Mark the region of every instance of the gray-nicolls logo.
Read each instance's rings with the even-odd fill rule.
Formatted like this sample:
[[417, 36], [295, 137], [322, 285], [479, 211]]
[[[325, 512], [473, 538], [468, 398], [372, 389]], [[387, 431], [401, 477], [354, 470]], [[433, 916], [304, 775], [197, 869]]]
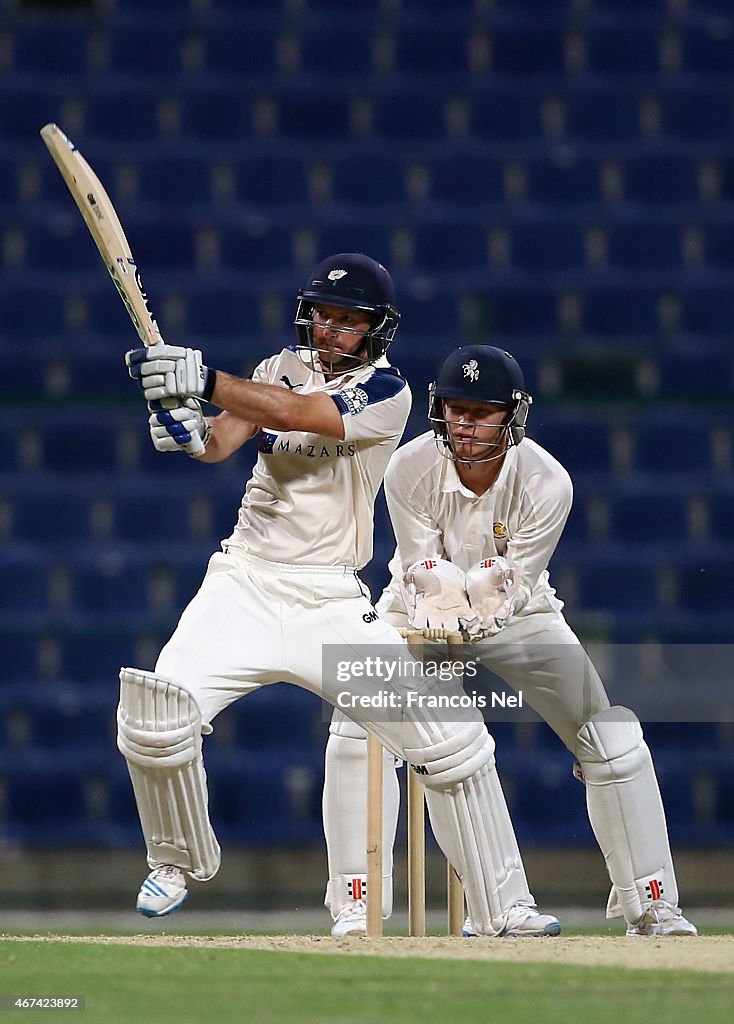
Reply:
[[472, 358], [467, 364], [463, 364], [462, 368], [465, 378], [468, 378], [472, 381], [476, 381], [479, 377], [480, 372], [477, 360]]

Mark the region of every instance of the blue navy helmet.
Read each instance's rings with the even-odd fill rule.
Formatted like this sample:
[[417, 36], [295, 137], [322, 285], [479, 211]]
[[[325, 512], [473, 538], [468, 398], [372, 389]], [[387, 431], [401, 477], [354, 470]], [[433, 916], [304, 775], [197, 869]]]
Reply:
[[532, 398], [526, 391], [522, 370], [511, 354], [496, 347], [484, 345], [471, 345], [458, 348], [448, 356], [441, 368], [437, 380], [429, 386], [429, 418], [439, 445], [444, 453], [456, 459], [444, 411], [444, 400], [467, 401], [503, 406], [508, 411], [497, 440], [483, 445], [489, 453], [484, 456], [460, 461], [488, 461], [500, 457], [509, 446], [519, 444], [525, 436], [525, 429]]
[[361, 253], [344, 253], [331, 256], [319, 263], [310, 275], [304, 287], [299, 290], [295, 323], [297, 330], [299, 352], [308, 348], [311, 358], [320, 351], [313, 344], [313, 310], [316, 303], [344, 307], [366, 313], [372, 320], [372, 326], [364, 336], [364, 343], [352, 357], [350, 369], [357, 365], [373, 362], [386, 352], [395, 335], [400, 319], [400, 314], [394, 305], [394, 287], [390, 274], [383, 265]]

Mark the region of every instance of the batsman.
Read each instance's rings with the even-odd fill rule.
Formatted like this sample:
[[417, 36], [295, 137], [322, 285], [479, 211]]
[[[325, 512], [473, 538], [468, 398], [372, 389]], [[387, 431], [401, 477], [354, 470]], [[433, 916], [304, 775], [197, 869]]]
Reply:
[[[507, 682], [550, 726], [575, 758], [575, 774], [584, 783], [589, 819], [604, 857], [612, 886], [607, 908], [608, 917], [624, 917], [628, 936], [693, 936], [697, 929], [681, 913], [664, 812], [651, 755], [634, 711], [611, 704], [597, 671], [562, 614], [562, 603], [549, 583], [548, 564], [560, 538], [572, 504], [572, 481], [563, 466], [525, 434], [531, 401], [520, 366], [508, 352], [490, 346], [474, 345], [456, 349], [445, 361], [429, 394], [430, 430], [402, 446], [391, 459], [384, 485], [398, 547], [390, 564], [392, 579], [376, 606], [383, 620], [397, 627], [478, 630], [483, 636], [471, 647], [471, 656]], [[334, 934], [365, 931], [364, 906], [346, 896], [343, 880], [365, 873], [364, 844], [354, 843], [365, 831], [365, 734], [336, 710], [327, 747], [324, 816], [330, 871], [326, 901], [335, 919]], [[385, 835], [394, 838], [399, 798], [394, 770], [385, 773]], [[530, 916], [525, 909], [517, 934], [548, 934], [545, 916]], [[470, 899], [464, 935], [481, 934]], [[383, 878], [383, 913], [390, 913], [391, 878]], [[495, 828], [512, 827], [504, 818]]]
[[[203, 581], [151, 671], [123, 667], [118, 712], [118, 746], [127, 761], [146, 844], [149, 873], [139, 890], [137, 909], [155, 918], [174, 911], [187, 899], [189, 878], [204, 882], [214, 877], [220, 865], [220, 849], [209, 818], [202, 740], [220, 711], [263, 685], [284, 681], [304, 687], [336, 705], [341, 686], [323, 673], [322, 646], [335, 643], [356, 651], [377, 644], [407, 649], [396, 629], [378, 618], [357, 572], [372, 558], [374, 501], [389, 460], [400, 440], [410, 411], [410, 388], [385, 357], [399, 324], [391, 277], [384, 267], [361, 253], [336, 254], [317, 265], [297, 297], [296, 344], [263, 361], [248, 381], [204, 365], [201, 351], [161, 344], [128, 353], [127, 363], [149, 402], [151, 439], [159, 451], [187, 451], [203, 462], [220, 462], [257, 435], [259, 457], [245, 489], [236, 524], [221, 550], [212, 555]], [[444, 853], [462, 879], [474, 930], [493, 937], [506, 931], [508, 909], [529, 894], [494, 768], [493, 745], [478, 711], [449, 724], [424, 719], [416, 711], [393, 720], [364, 722], [385, 747], [414, 766], [425, 786], [433, 828]], [[223, 410], [213, 418], [203, 416], [202, 398]], [[502, 856], [497, 857], [497, 834], [503, 839]]]

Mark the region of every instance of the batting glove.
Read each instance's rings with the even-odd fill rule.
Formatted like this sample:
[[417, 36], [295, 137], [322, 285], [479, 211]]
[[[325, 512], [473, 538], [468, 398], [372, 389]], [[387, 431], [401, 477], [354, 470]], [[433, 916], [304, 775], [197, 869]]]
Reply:
[[410, 625], [416, 629], [444, 629], [450, 631], [464, 631], [472, 639], [481, 628], [478, 616], [468, 602], [464, 587], [464, 573], [459, 567], [444, 559], [426, 559], [409, 567], [403, 581], [409, 596], [408, 614]]
[[515, 609], [515, 601], [519, 588], [519, 578], [508, 562], [502, 556], [483, 560], [469, 570], [466, 575], [466, 590], [471, 606], [480, 619], [487, 636], [495, 635], [502, 629]]
[[149, 426], [152, 443], [158, 452], [182, 451], [194, 456], [202, 454], [205, 450], [211, 431], [211, 427], [204, 416], [200, 402], [194, 399], [186, 399], [174, 407], [168, 406], [164, 409], [160, 400], [153, 401], [149, 405], [150, 412]]
[[201, 350], [173, 346], [162, 343], [146, 348], [131, 350], [125, 356], [131, 377], [139, 382], [147, 401], [189, 397], [210, 400], [217, 372], [203, 365]]

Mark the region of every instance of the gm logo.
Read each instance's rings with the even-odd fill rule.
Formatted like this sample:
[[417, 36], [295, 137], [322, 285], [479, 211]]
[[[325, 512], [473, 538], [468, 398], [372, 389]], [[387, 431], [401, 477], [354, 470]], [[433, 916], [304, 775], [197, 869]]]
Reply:
[[373, 609], [370, 613], [365, 613], [362, 617], [363, 621], [368, 624], [378, 620], [378, 614]]

